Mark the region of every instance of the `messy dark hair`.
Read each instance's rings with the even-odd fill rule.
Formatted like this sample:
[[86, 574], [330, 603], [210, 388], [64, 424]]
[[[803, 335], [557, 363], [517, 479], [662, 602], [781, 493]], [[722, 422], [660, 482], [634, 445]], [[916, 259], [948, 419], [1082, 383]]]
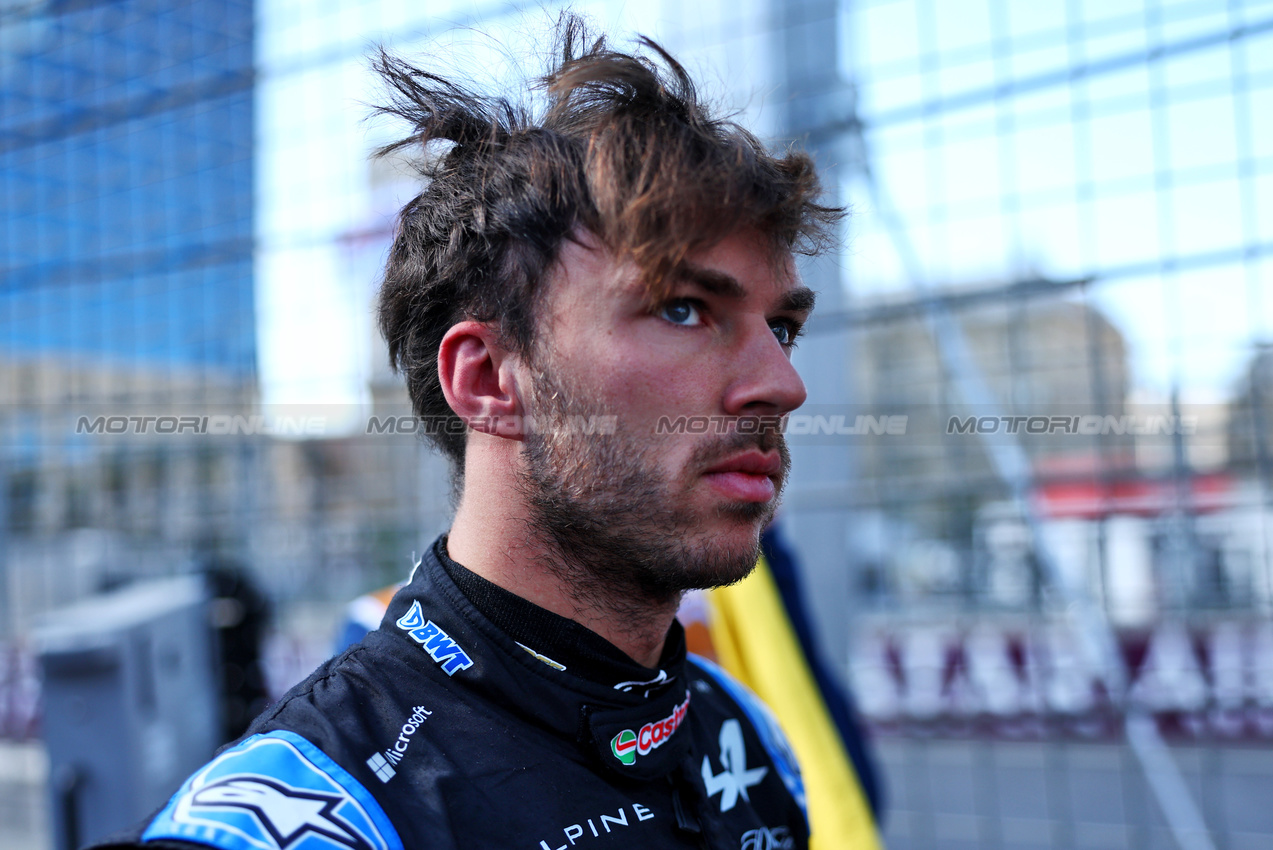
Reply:
[[554, 66], [534, 84], [543, 106], [479, 94], [381, 51], [373, 65], [388, 85], [389, 101], [376, 112], [405, 118], [414, 128], [409, 136], [377, 150], [379, 157], [414, 146], [420, 151], [414, 164], [427, 185], [401, 210], [379, 297], [379, 322], [393, 367], [404, 373], [415, 414], [431, 422], [458, 426], [427, 429], [462, 476], [466, 434], [443, 396], [436, 366], [440, 341], [451, 326], [467, 318], [491, 324], [514, 353], [532, 350], [537, 299], [564, 240], [581, 228], [617, 257], [632, 261], [640, 272], [652, 303], [665, 295], [675, 271], [692, 251], [711, 246], [740, 229], [751, 229], [773, 242], [773, 249], [816, 254], [827, 241], [843, 211], [818, 204], [819, 186], [811, 157], [795, 150], [774, 157], [749, 131], [709, 113], [685, 69], [659, 45], [642, 37], [636, 54], [619, 53], [589, 34], [580, 19], [568, 14], [559, 22]]

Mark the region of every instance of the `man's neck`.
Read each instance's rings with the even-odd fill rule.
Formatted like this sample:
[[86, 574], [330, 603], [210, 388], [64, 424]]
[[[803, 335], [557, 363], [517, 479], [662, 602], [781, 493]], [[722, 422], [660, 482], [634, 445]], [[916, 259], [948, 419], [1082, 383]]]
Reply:
[[448, 552], [455, 561], [491, 582], [540, 607], [574, 621], [604, 638], [638, 663], [649, 668], [657, 667], [679, 600], [641, 603], [621, 588], [614, 588], [611, 595], [597, 590], [582, 595], [577, 585], [566, 577], [568, 572], [555, 568], [563, 563], [562, 553], [541, 534], [534, 533], [534, 522], [517, 493], [485, 493], [467, 485], [448, 536]]

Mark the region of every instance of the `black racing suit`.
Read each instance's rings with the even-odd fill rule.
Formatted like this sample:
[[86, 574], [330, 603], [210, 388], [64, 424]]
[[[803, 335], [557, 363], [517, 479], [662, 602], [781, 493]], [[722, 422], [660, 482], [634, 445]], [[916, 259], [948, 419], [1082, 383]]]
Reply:
[[379, 629], [320, 668], [253, 723], [247, 735], [193, 775], [158, 814], [134, 830], [109, 838], [106, 846], [153, 842], [170, 846], [206, 845], [231, 850], [349, 848], [584, 850], [627, 847], [762, 850], [808, 847], [799, 770], [771, 715], [751, 694], [709, 662], [686, 655], [683, 632], [674, 624], [657, 671], [639, 666], [593, 632], [512, 595], [448, 560], [442, 539], [422, 559], [410, 583], [395, 596]]

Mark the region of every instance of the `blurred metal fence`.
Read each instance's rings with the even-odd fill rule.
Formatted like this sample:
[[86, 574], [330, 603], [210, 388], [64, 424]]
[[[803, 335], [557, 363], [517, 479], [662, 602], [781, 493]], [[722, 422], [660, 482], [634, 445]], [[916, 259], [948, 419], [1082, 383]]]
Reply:
[[[1152, 720], [1213, 847], [1269, 847], [1269, 741], [1273, 726], [1273, 1], [1257, 0], [1027, 4], [995, 0], [756, 0], [728, 8], [590, 4], [597, 16], [654, 34], [695, 67], [713, 68], [762, 133], [802, 137], [827, 168], [835, 195], [854, 210], [844, 248], [818, 280], [830, 305], [811, 322], [802, 368], [816, 392], [789, 430], [792, 444], [821, 451], [792, 484], [790, 519], [822, 535], [804, 551], [823, 625], [878, 743], [891, 797], [886, 832], [893, 847], [1163, 847], [1193, 840], [1161, 810], [1162, 780], [1130, 746], [1128, 717]], [[444, 463], [422, 447], [403, 392], [379, 355], [368, 305], [395, 209], [413, 189], [393, 165], [363, 162], [381, 131], [361, 126], [368, 76], [360, 57], [374, 40], [413, 50], [427, 34], [483, 71], [494, 51], [453, 40], [469, 24], [512, 43], [529, 13], [512, 4], [424, 10], [349, 0], [302, 13], [285, 3], [36, 2], [0, 3], [0, 739], [28, 741], [38, 732], [38, 689], [27, 639], [36, 614], [124, 580], [188, 573], [221, 556], [249, 565], [281, 610], [267, 654], [275, 690], [299, 678], [329, 647], [342, 601], [398, 578], [448, 520], [450, 486]], [[39, 774], [38, 760], [19, 745], [0, 778], [8, 790]], [[777, 110], [757, 107], [778, 80]]]

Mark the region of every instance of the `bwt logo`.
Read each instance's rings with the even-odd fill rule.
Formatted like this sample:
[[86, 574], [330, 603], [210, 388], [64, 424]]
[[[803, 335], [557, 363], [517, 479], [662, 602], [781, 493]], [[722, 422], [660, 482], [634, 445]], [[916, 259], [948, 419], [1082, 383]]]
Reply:
[[1146, 416], [1079, 415], [1075, 416], [969, 416], [965, 420], [953, 415], [947, 422], [946, 434], [1028, 434], [1032, 435], [1057, 434], [1092, 436], [1124, 435], [1151, 436], [1194, 435], [1197, 429], [1197, 417], [1156, 415]]
[[443, 630], [430, 620], [425, 620], [419, 602], [413, 601], [411, 609], [396, 621], [396, 625], [405, 631], [412, 639], [423, 647], [432, 659], [441, 665], [443, 671], [449, 676], [473, 666], [474, 662], [460, 646]]

